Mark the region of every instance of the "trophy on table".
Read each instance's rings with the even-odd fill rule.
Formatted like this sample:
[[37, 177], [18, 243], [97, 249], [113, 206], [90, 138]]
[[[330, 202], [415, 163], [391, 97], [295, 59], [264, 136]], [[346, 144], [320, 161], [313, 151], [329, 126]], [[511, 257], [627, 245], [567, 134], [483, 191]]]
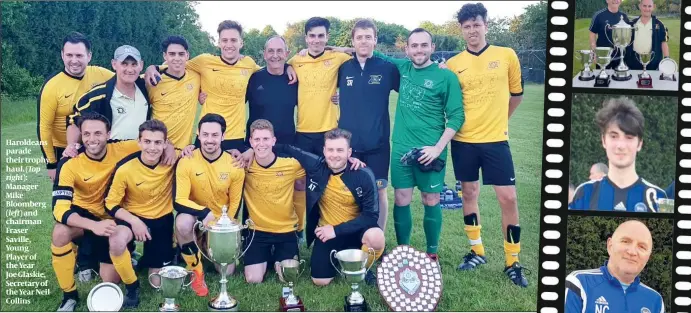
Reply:
[[652, 78], [650, 74], [646, 70], [647, 65], [649, 64], [654, 56], [654, 52], [649, 51], [642, 53], [637, 53], [638, 58], [639, 62], [643, 65], [643, 73], [638, 74], [638, 78], [637, 84], [639, 88], [652, 88]]
[[677, 71], [677, 64], [673, 59], [669, 58], [664, 58], [660, 63], [657, 69], [661, 72], [660, 79], [661, 80], [676, 81], [676, 77], [675, 74]]
[[[376, 257], [375, 251], [370, 247], [367, 253], [358, 249], [349, 249], [340, 251], [332, 250], [329, 258], [336, 271], [344, 277], [347, 282], [351, 283], [351, 294], [345, 297], [344, 311], [349, 312], [364, 312], [369, 310], [368, 305], [362, 294], [359, 291], [359, 283], [363, 281], [369, 268], [366, 266], [371, 257], [372, 266]], [[340, 270], [333, 263], [334, 254], [340, 266]]]
[[305, 268], [304, 264], [305, 260], [300, 260], [288, 259], [280, 262], [279, 265], [282, 276], [287, 283], [289, 289], [287, 294], [279, 299], [279, 308], [281, 312], [304, 312], [305, 308], [303, 302], [300, 297], [295, 295], [293, 291], [293, 285], [297, 280], [300, 275], [304, 272]]
[[605, 27], [612, 30], [612, 40], [607, 38], [610, 43], [619, 51], [619, 56], [618, 58], [620, 61], [619, 65], [615, 68], [613, 77], [612, 78], [617, 81], [629, 81], [633, 76], [629, 73], [629, 69], [625, 62], [624, 56], [625, 54], [625, 49], [632, 44], [632, 35], [633, 27], [624, 21], [624, 17], [622, 15], [618, 24], [612, 25], [607, 24]]
[[592, 62], [593, 51], [589, 50], [580, 50], [577, 52], [580, 59], [580, 63], [583, 64], [583, 68], [578, 77], [579, 80], [584, 81], [589, 81], [595, 79], [595, 76], [591, 70], [590, 66]]
[[607, 65], [611, 62], [612, 58], [611, 56], [612, 48], [608, 47], [596, 47], [595, 51], [596, 59], [597, 64], [599, 65], [601, 70], [596, 79], [594, 86], [597, 87], [608, 87], [610, 82], [610, 75], [606, 71]]
[[217, 220], [211, 221], [206, 228], [200, 220], [195, 223], [194, 229], [199, 228], [203, 234], [208, 236], [206, 243], [199, 246], [195, 232], [193, 230], [194, 241], [200, 251], [207, 259], [220, 267], [221, 281], [220, 294], [211, 300], [208, 304], [209, 309], [213, 311], [238, 311], [238, 301], [227, 292], [227, 272], [228, 266], [243, 256], [251, 244], [254, 237], [254, 230], [248, 246], [242, 252], [242, 231], [254, 223], [249, 218], [244, 225], [238, 224], [227, 215], [227, 206], [223, 206], [222, 210], [222, 214]]
[[[194, 276], [194, 272], [186, 270], [185, 268], [177, 266], [167, 266], [160, 269], [157, 273], [153, 273], [149, 275], [149, 282], [152, 287], [158, 290], [160, 290], [166, 302], [159, 304], [159, 312], [179, 312], [179, 305], [175, 303], [175, 299], [182, 290], [185, 287], [189, 286], [196, 277]], [[153, 283], [151, 278], [158, 275], [160, 282], [158, 286]], [[185, 279], [189, 274], [192, 277], [187, 284], [184, 283]]]

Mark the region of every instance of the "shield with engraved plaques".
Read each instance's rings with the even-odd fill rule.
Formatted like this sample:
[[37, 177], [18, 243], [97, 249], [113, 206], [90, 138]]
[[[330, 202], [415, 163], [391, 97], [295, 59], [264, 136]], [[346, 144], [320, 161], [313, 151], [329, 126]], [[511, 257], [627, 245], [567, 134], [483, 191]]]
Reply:
[[427, 312], [435, 310], [441, 297], [443, 286], [441, 270], [438, 264], [424, 253], [406, 245], [402, 245], [395, 248], [384, 257], [377, 271], [377, 279], [379, 292], [391, 310], [397, 312]]

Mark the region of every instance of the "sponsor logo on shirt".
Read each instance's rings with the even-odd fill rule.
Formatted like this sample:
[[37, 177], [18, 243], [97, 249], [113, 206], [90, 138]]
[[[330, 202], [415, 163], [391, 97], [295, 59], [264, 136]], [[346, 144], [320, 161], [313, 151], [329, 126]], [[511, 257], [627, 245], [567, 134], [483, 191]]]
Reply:
[[605, 313], [610, 309], [606, 300], [603, 296], [600, 296], [595, 302], [595, 312], [598, 313]]
[[490, 62], [488, 65], [488, 69], [494, 69], [498, 68], [500, 63], [499, 60], [497, 60]]
[[368, 83], [369, 84], [379, 84], [381, 83], [382, 75], [370, 75], [370, 79]]
[[626, 211], [626, 206], [621, 202], [619, 202], [614, 208], [614, 210], [619, 211]]

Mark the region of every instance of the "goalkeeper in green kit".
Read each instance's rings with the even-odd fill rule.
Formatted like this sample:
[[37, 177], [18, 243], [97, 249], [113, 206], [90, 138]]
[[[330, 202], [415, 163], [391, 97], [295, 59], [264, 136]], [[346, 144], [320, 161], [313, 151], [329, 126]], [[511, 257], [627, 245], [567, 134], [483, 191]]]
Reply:
[[440, 193], [444, 184], [447, 154], [447, 145], [464, 122], [462, 94], [457, 76], [451, 70], [443, 69], [429, 59], [434, 49], [431, 33], [418, 27], [408, 35], [405, 51], [409, 59], [397, 59], [375, 52], [376, 56], [383, 58], [396, 65], [400, 73], [400, 87], [392, 137], [391, 164], [391, 183], [395, 192], [394, 223], [398, 245], [409, 244], [412, 231], [412, 216], [410, 206], [414, 186], [420, 190], [425, 211], [423, 224], [427, 245], [426, 252], [433, 260], [438, 261], [438, 247], [442, 223], [442, 215], [440, 205]]

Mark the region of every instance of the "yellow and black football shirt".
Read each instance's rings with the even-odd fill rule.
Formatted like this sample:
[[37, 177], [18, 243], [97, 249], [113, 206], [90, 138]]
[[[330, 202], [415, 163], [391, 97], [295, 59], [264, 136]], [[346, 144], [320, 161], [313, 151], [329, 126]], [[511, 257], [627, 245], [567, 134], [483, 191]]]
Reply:
[[259, 231], [275, 233], [288, 233], [297, 229], [298, 219], [293, 205], [294, 183], [296, 179], [305, 177], [305, 173], [297, 159], [277, 157], [272, 163], [265, 167], [258, 164], [255, 160], [247, 171], [245, 176], [244, 199], [250, 217]]
[[104, 205], [106, 189], [117, 163], [129, 155], [140, 149], [136, 140], [128, 140], [106, 144], [106, 154], [100, 159], [91, 159], [84, 151], [74, 158], [66, 158], [61, 160], [57, 169], [53, 192], [53, 214], [56, 221], [66, 224], [70, 214], [75, 213], [80, 209], [86, 210], [97, 218], [106, 219], [111, 217], [106, 213]]
[[66, 118], [73, 113], [73, 107], [78, 99], [93, 87], [104, 82], [113, 77], [114, 73], [104, 68], [95, 66], [87, 66], [83, 77], [78, 77], [73, 76], [64, 71], [58, 72], [46, 80], [40, 91], [38, 98], [37, 109], [38, 122], [37, 123], [38, 139], [42, 142], [41, 146], [43, 157], [47, 159], [48, 169], [55, 169], [61, 156], [56, 156], [54, 150], [55, 147], [65, 148], [67, 146], [66, 131]]
[[195, 132], [195, 120], [197, 109], [201, 83], [201, 79], [199, 74], [193, 71], [188, 71], [181, 77], [176, 77], [167, 73], [165, 69], [161, 76], [161, 81], [155, 86], [146, 85], [149, 96], [149, 101], [152, 107], [153, 118], [161, 121], [166, 125], [168, 132], [168, 138], [176, 148], [181, 149], [192, 143], [192, 137]]
[[142, 151], [138, 151], [128, 156], [117, 164], [106, 192], [105, 205], [107, 211], [113, 218], [119, 209], [124, 209], [137, 216], [148, 219], [157, 219], [173, 212], [173, 201], [172, 192], [174, 167], [161, 164], [157, 164], [153, 166], [146, 165], [141, 158]]
[[244, 169], [236, 167], [233, 163], [233, 157], [225, 151], [215, 160], [206, 159], [200, 150], [195, 149], [191, 158], [183, 158], [179, 160], [175, 172], [174, 185], [173, 189], [174, 207], [179, 213], [187, 213], [203, 219], [210, 210], [218, 218], [224, 205], [228, 208], [227, 214], [231, 217], [236, 215], [242, 196], [242, 191], [245, 175]]
[[348, 54], [332, 51], [325, 51], [317, 56], [306, 55], [305, 57], [297, 55], [290, 59], [287, 63], [291, 65], [296, 72], [299, 80], [298, 93], [298, 110], [296, 131], [304, 133], [313, 133], [324, 132], [337, 127], [340, 109], [330, 99], [335, 93], [337, 87], [338, 73], [339, 67], [344, 63], [353, 57]]
[[228, 63], [219, 56], [208, 54], [202, 54], [188, 61], [186, 65], [187, 69], [198, 73], [201, 77], [201, 90], [208, 95], [206, 100], [202, 107], [201, 116], [210, 113], [215, 113], [225, 117], [227, 128], [224, 139], [245, 139], [246, 113], [246, 90], [250, 76], [261, 68], [250, 56], [243, 56], [233, 64]]
[[462, 87], [465, 122], [452, 140], [470, 143], [484, 143], [504, 141], [508, 140], [508, 123], [509, 101], [511, 96], [519, 96], [523, 94], [523, 84], [520, 65], [517, 55], [511, 48], [488, 45], [477, 54], [466, 50], [449, 59], [447, 63], [448, 68], [456, 74]]
[[337, 174], [332, 174], [329, 179], [323, 194], [319, 201], [320, 213], [319, 226], [330, 225], [334, 226], [351, 221], [359, 216], [360, 210], [351, 191], [347, 187], [341, 179], [342, 172]]

